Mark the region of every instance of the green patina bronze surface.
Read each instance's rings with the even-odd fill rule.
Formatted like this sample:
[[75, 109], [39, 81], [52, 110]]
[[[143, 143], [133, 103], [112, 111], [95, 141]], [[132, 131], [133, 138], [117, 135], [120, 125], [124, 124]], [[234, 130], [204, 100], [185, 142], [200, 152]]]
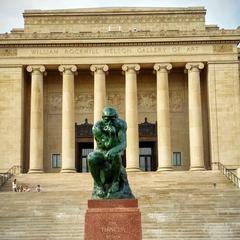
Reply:
[[95, 123], [92, 129], [96, 142], [97, 148], [92, 152], [88, 155], [88, 163], [90, 171], [94, 180], [94, 186], [92, 196], [93, 199], [130, 199], [134, 198], [128, 183], [126, 171], [122, 164], [122, 160], [121, 155], [126, 147], [126, 134], [127, 126], [125, 121], [119, 118], [117, 113], [114, 108], [106, 107], [103, 111], [102, 120]]

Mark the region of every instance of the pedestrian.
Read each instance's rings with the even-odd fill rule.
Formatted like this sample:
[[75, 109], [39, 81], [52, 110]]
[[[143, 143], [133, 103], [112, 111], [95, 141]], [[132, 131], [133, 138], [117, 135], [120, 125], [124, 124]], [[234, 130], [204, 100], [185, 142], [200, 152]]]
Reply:
[[37, 192], [41, 192], [41, 188], [40, 185], [37, 185], [36, 190]]
[[12, 190], [13, 192], [17, 192], [17, 183], [15, 178], [12, 183]]

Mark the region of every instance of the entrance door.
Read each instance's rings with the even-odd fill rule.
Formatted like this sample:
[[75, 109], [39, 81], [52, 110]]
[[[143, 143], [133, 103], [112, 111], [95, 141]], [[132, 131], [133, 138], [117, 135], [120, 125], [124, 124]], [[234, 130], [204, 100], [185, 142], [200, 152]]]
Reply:
[[140, 142], [139, 147], [139, 165], [141, 170], [144, 171], [155, 171], [156, 169], [156, 157], [155, 146], [155, 142]]
[[87, 158], [88, 154], [94, 150], [93, 143], [78, 143], [78, 154], [77, 162], [76, 167], [77, 165], [77, 171], [80, 172], [89, 172], [87, 161]]

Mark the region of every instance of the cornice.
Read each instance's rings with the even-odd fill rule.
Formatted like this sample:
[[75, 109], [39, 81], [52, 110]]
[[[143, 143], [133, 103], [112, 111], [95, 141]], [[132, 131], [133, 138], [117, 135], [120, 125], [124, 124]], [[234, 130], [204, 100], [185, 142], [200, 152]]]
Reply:
[[142, 14], [140, 15], [147, 14], [171, 14], [178, 13], [176, 14], [187, 13], [191, 13], [195, 14], [196, 13], [200, 13], [205, 14], [207, 10], [203, 7], [190, 7], [172, 8], [174, 7], [164, 8], [142, 7], [103, 7], [101, 8], [83, 8], [73, 9], [51, 10], [41, 10], [37, 9], [33, 10], [25, 10], [23, 14], [24, 17], [47, 16], [85, 16], [114, 15], [135, 15]]
[[201, 44], [208, 43], [236, 43], [240, 42], [240, 30], [220, 30], [216, 31], [202, 31], [198, 32], [194, 31], [189, 32], [169, 31], [150, 32], [146, 31], [138, 32], [118, 32], [110, 33], [106, 32], [96, 33], [53, 33], [38, 33], [28, 34], [24, 33], [6, 34], [0, 34], [0, 47], [8, 45], [9, 46], [19, 45], [26, 46], [24, 45], [43, 46], [61, 45], [60, 46], [95, 44], [95, 45], [108, 44], [106, 45], [113, 44], [113, 45], [120, 44], [124, 44], [145, 43], [158, 42], [158, 44], [166, 45], [167, 44], [187, 44], [191, 43], [195, 44], [197, 42]]
[[154, 41], [144, 42], [140, 41], [128, 42], [84, 42], [86, 43], [80, 42], [43, 42], [39, 43], [27, 42], [29, 41], [22, 43], [12, 42], [11, 44], [7, 43], [3, 44], [0, 41], [0, 48], [14, 48], [35, 47], [104, 47], [109, 46], [107, 47], [116, 46], [144, 46], [175, 45], [197, 45], [202, 44], [200, 45], [207, 44], [238, 44], [240, 40], [207, 40], [205, 41]]
[[210, 38], [217, 37], [240, 37], [240, 29], [228, 30], [223, 29], [221, 30], [199, 30], [185, 31], [173, 30], [147, 31], [149, 30], [143, 31], [132, 31], [124, 32], [126, 31], [91, 32], [78, 32], [80, 33], [62, 32], [38, 33], [37, 32], [31, 33], [27, 33], [23, 30], [15, 32], [10, 33], [6, 33], [0, 34], [0, 41], [7, 40], [13, 40], [11, 39], [18, 40], [38, 40], [47, 39], [51, 40], [62, 39], [60, 40], [69, 39], [125, 39], [148, 38], [185, 38], [189, 37], [194, 38], [200, 37], [202, 38], [206, 37]]

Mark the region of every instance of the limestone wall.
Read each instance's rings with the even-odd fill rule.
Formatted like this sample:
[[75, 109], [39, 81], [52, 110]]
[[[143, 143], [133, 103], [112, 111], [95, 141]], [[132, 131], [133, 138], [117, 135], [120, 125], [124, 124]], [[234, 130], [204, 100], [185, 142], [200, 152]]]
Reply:
[[0, 169], [8, 169], [14, 165], [22, 165], [23, 145], [23, 108], [24, 84], [22, 66], [0, 66], [0, 137]]
[[226, 165], [235, 165], [239, 164], [240, 154], [240, 120], [239, 115], [240, 107], [239, 99], [240, 95], [239, 90], [239, 69], [238, 62], [231, 61], [223, 63], [217, 62], [213, 62], [208, 64], [208, 96], [209, 114], [210, 132], [211, 152], [211, 156], [212, 162], [220, 162]]

